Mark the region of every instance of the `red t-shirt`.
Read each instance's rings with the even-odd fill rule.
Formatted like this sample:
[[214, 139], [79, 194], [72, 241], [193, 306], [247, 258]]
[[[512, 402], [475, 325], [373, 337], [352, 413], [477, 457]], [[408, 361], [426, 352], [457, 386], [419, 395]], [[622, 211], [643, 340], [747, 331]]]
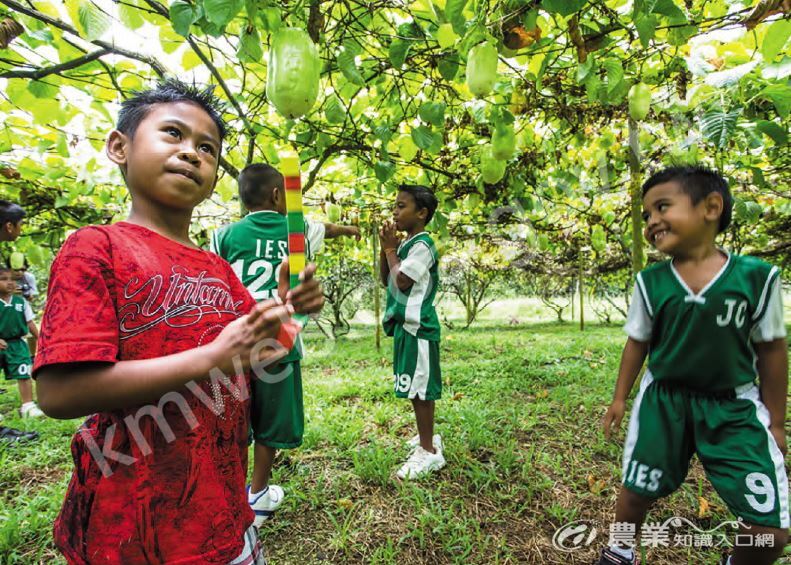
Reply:
[[[160, 403], [162, 417], [147, 415], [137, 407], [91, 415], [75, 436], [71, 446], [75, 467], [54, 532], [55, 542], [70, 564], [185, 564], [228, 563], [243, 550], [243, 533], [254, 519], [245, 494], [247, 459], [249, 375], [229, 376], [228, 383], [241, 385], [238, 399], [219, 380], [177, 390]], [[228, 323], [248, 312], [255, 303], [227, 263], [214, 254], [180, 244], [143, 227], [123, 222], [110, 226], [91, 226], [79, 230], [67, 239], [53, 264], [34, 371], [51, 364], [83, 362], [111, 362], [161, 357], [210, 343]]]

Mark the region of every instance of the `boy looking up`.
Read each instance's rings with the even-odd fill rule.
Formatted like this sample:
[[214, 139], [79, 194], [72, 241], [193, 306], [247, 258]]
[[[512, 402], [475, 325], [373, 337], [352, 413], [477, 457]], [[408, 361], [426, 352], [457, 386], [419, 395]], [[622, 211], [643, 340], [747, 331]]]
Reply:
[[27, 301], [16, 292], [17, 282], [11, 269], [0, 267], [0, 364], [7, 380], [17, 380], [21, 402], [20, 413], [22, 417], [40, 417], [44, 415], [33, 399], [33, 388], [31, 378], [32, 359], [30, 350], [24, 338], [29, 332], [32, 336], [32, 346], [34, 355], [38, 330], [35, 324], [33, 313]]
[[[382, 283], [387, 286], [387, 303], [383, 324], [386, 334], [394, 337], [394, 392], [397, 397], [411, 399], [416, 418], [418, 435], [409, 442], [414, 446], [412, 453], [396, 474], [399, 479], [414, 479], [442, 468], [445, 464], [441, 436], [433, 434], [435, 401], [441, 397], [442, 384], [439, 357], [440, 328], [434, 302], [439, 282], [438, 273], [438, 255], [432, 239], [424, 228], [432, 218], [439, 202], [427, 187], [416, 185], [401, 185], [393, 211], [393, 222], [383, 225], [380, 231], [380, 275]], [[396, 236], [396, 230], [406, 232], [407, 236], [403, 242]]]
[[177, 563], [259, 564], [264, 562], [243, 490], [246, 473], [249, 369], [256, 371], [288, 352], [274, 340], [290, 323], [291, 312], [316, 312], [324, 300], [311, 266], [303, 272], [303, 282], [282, 306], [269, 301], [257, 305], [224, 260], [197, 247], [188, 236], [193, 209], [212, 194], [225, 130], [216, 98], [210, 92], [170, 79], [123, 102], [116, 129], [107, 137], [106, 154], [119, 167], [132, 199], [128, 220], [113, 225], [83, 227], [67, 239], [53, 264], [35, 371], [44, 412], [59, 419], [89, 416], [71, 443], [75, 467], [55, 529], [55, 542], [70, 564]]
[[[739, 544], [726, 562], [731, 565], [762, 565], [772, 563], [781, 554], [789, 536], [788, 483], [784, 465], [788, 360], [779, 269], [752, 257], [733, 255], [715, 245], [716, 236], [727, 228], [731, 218], [732, 200], [726, 180], [719, 174], [701, 167], [677, 167], [654, 174], [642, 187], [646, 240], [671, 258], [639, 272], [625, 328], [629, 337], [624, 348], [614, 398], [602, 421], [606, 437], [622, 421], [629, 392], [647, 356], [649, 362], [633, 406], [623, 457], [623, 484], [618, 498], [615, 520], [639, 532], [651, 503], [676, 491], [685, 479], [692, 454], [698, 456], [711, 483], [732, 512], [745, 522], [739, 534], [769, 536], [773, 544]], [[634, 548], [616, 544], [604, 550], [599, 563], [605, 565], [634, 563]]]
[[[211, 250], [227, 260], [256, 301], [271, 299], [277, 290], [281, 262], [288, 254], [288, 232], [283, 175], [272, 166], [265, 164], [250, 164], [240, 174], [238, 180], [240, 199], [249, 213], [240, 221], [220, 229], [212, 235]], [[255, 446], [252, 478], [248, 491], [248, 500], [256, 516], [255, 523], [258, 527], [271, 517], [283, 501], [284, 491], [279, 485], [269, 484], [277, 449], [294, 449], [302, 444], [304, 428], [304, 408], [300, 361], [302, 357], [300, 337], [294, 347], [278, 365], [272, 367], [268, 378], [252, 380], [251, 424]], [[321, 250], [324, 240], [344, 236], [361, 237], [358, 227], [316, 223], [305, 220], [306, 257], [311, 260]]]

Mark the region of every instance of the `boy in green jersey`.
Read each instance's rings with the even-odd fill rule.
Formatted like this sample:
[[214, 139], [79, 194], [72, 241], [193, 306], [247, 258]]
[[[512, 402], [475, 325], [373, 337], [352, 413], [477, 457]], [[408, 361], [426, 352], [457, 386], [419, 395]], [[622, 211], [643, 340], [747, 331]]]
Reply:
[[[716, 491], [743, 523], [734, 553], [722, 562], [732, 565], [761, 565], [775, 562], [787, 542], [789, 522], [788, 483], [784, 465], [788, 360], [779, 269], [752, 257], [730, 254], [715, 245], [716, 236], [728, 227], [733, 204], [726, 180], [717, 173], [701, 167], [674, 167], [653, 175], [642, 187], [646, 240], [671, 259], [652, 265], [639, 273], [625, 327], [628, 338], [622, 357], [614, 398], [602, 422], [606, 437], [624, 416], [626, 399], [647, 356], [649, 362], [632, 409], [623, 458], [623, 484], [617, 501], [614, 531], [638, 533], [651, 503], [677, 490], [685, 479], [691, 457], [696, 453]], [[622, 565], [635, 562], [634, 548], [613, 534], [598, 563]]]
[[42, 417], [44, 414], [33, 399], [33, 389], [31, 377], [32, 360], [31, 353], [25, 338], [29, 332], [32, 336], [32, 345], [34, 354], [38, 331], [30, 305], [22, 296], [16, 293], [17, 282], [10, 268], [0, 267], [0, 365], [5, 375], [6, 380], [16, 380], [21, 400], [20, 414], [24, 417]]
[[[238, 179], [240, 199], [250, 213], [240, 221], [222, 228], [211, 235], [211, 250], [229, 262], [239, 278], [257, 302], [276, 297], [281, 262], [288, 254], [288, 234], [283, 175], [268, 164], [251, 164], [241, 172]], [[248, 495], [248, 501], [256, 515], [255, 524], [259, 528], [282, 503], [284, 492], [280, 485], [268, 484], [277, 449], [291, 449], [302, 445], [304, 426], [304, 413], [300, 361], [302, 357], [301, 339], [298, 335], [295, 346], [282, 361], [266, 369], [269, 379], [252, 379], [251, 427], [255, 443], [253, 469]], [[306, 221], [306, 257], [311, 260], [322, 247], [324, 240], [344, 236], [361, 237], [358, 227]]]
[[[424, 229], [433, 216], [438, 204], [436, 197], [428, 188], [416, 185], [402, 185], [396, 199], [392, 223], [385, 224], [380, 231], [380, 275], [382, 283], [387, 287], [387, 303], [383, 324], [386, 334], [394, 337], [394, 392], [398, 398], [410, 398], [416, 417], [418, 435], [409, 442], [415, 449], [396, 474], [401, 479], [417, 478], [442, 468], [445, 464], [441, 436], [433, 434], [435, 401], [441, 397], [442, 384], [439, 357], [440, 326], [434, 303], [438, 285], [438, 256], [433, 240]], [[407, 237], [403, 242], [396, 236], [396, 230], [406, 232]]]

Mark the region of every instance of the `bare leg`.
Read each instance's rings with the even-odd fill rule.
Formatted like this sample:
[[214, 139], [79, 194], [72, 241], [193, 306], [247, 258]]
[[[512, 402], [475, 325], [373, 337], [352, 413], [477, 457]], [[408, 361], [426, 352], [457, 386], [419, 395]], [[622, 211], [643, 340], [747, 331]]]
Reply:
[[18, 385], [19, 392], [22, 404], [33, 401], [33, 387], [31, 379], [27, 378], [28, 379], [21, 379], [17, 381]]
[[781, 555], [785, 546], [788, 541], [788, 530], [754, 525], [750, 525], [749, 529], [742, 526], [739, 533], [753, 536], [764, 535], [772, 535], [774, 543], [770, 547], [768, 543], [763, 547], [755, 547], [755, 537], [753, 537], [753, 542], [752, 546], [739, 546], [735, 547], [731, 558], [731, 565], [769, 565], [775, 562]]
[[435, 401], [428, 401], [415, 398], [412, 401], [415, 414], [420, 442], [420, 446], [427, 451], [431, 453], [435, 452], [433, 444]]
[[616, 504], [616, 509], [615, 522], [633, 524], [635, 533], [635, 540], [636, 542], [647, 513], [650, 507], [654, 501], [631, 491], [622, 486]]
[[261, 491], [267, 487], [269, 482], [274, 461], [276, 454], [276, 449], [271, 447], [255, 443], [254, 450], [254, 459], [253, 470], [250, 489], [253, 494]]

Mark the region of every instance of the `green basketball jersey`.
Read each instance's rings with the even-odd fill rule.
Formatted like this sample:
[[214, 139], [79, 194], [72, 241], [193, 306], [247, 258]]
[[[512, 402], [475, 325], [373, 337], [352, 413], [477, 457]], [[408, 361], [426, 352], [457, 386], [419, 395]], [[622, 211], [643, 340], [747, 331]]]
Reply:
[[[258, 302], [272, 298], [276, 295], [281, 261], [288, 255], [288, 229], [286, 216], [282, 215], [275, 211], [261, 211], [249, 214], [239, 221], [218, 230], [212, 235], [210, 246], [212, 252], [216, 253], [230, 263], [234, 271], [253, 297]], [[305, 234], [306, 258], [313, 258], [313, 249], [323, 237], [323, 231], [319, 237], [311, 233]], [[301, 340], [298, 339], [295, 347], [281, 362], [291, 361], [301, 359]], [[306, 231], [311, 232], [306, 222]]]
[[28, 327], [25, 318], [25, 310], [26, 302], [22, 296], [12, 294], [8, 303], [0, 299], [0, 338], [5, 339], [15, 339], [27, 335], [28, 331]]
[[[427, 232], [422, 232], [405, 241], [398, 247], [397, 254], [402, 264], [402, 272], [409, 277], [411, 269], [405, 262], [412, 252], [423, 264], [423, 269], [428, 264], [427, 272], [416, 280], [410, 288], [405, 291], [398, 290], [393, 280], [388, 282], [387, 293], [387, 305], [383, 321], [383, 325], [387, 335], [394, 335], [395, 327], [399, 325], [413, 336], [431, 341], [440, 341], [440, 326], [434, 303], [439, 284], [438, 267], [438, 255], [432, 239]], [[417, 271], [423, 271], [419, 266]]]
[[752, 257], [730, 255], [722, 270], [697, 294], [692, 292], [669, 261], [653, 265], [637, 275], [637, 285], [651, 321], [651, 331], [648, 368], [656, 381], [675, 381], [689, 388], [710, 391], [721, 391], [753, 382], [757, 375], [754, 352], [751, 341], [751, 334], [766, 312], [770, 289], [779, 275], [779, 269]]

